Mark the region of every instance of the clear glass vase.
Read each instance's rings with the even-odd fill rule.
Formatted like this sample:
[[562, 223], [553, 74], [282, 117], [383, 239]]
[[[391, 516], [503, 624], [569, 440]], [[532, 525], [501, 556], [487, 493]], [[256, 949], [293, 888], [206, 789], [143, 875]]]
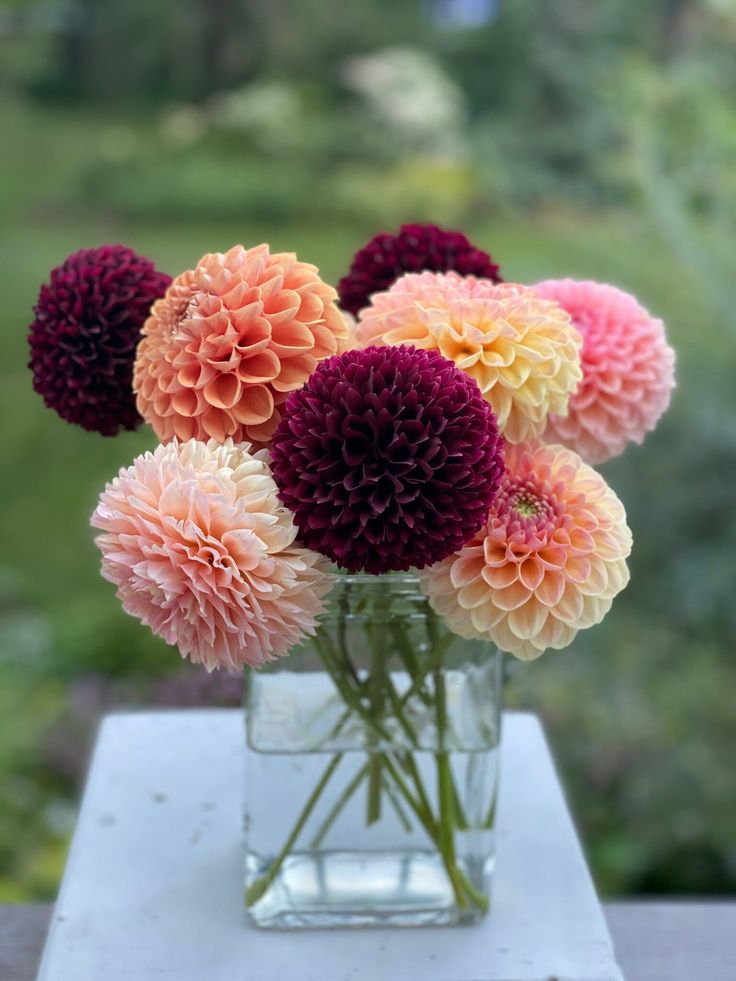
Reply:
[[451, 924], [475, 921], [488, 911], [494, 860], [494, 830], [502, 672], [501, 654], [491, 644], [465, 640], [453, 634], [432, 613], [413, 575], [339, 576], [315, 637], [284, 659], [248, 676], [246, 695], [246, 905], [251, 919], [262, 928]]

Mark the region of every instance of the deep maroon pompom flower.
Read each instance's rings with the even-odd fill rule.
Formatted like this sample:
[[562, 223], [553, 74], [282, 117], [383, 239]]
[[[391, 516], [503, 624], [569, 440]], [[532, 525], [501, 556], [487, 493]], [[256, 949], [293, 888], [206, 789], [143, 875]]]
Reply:
[[272, 468], [282, 501], [293, 511], [304, 545], [329, 557], [341, 567], [375, 574], [431, 565], [459, 549], [483, 525], [503, 474], [503, 445], [492, 410], [482, 396], [476, 382], [437, 352], [397, 346], [353, 350], [320, 363], [303, 388], [291, 394], [272, 441]]
[[375, 236], [354, 257], [347, 275], [339, 281], [338, 292], [341, 307], [355, 315], [368, 304], [371, 294], [388, 289], [403, 273], [429, 271], [446, 272], [454, 269], [461, 275], [472, 275], [498, 282], [502, 282], [498, 266], [487, 253], [473, 246], [463, 233], [452, 231], [446, 231], [432, 224], [404, 224], [398, 234], [382, 233]]
[[33, 387], [62, 419], [107, 436], [115, 435], [121, 429], [134, 430], [141, 420], [136, 408], [132, 385], [133, 362], [141, 328], [154, 301], [163, 295], [172, 278], [156, 270], [152, 262], [123, 245], [105, 245], [99, 248], [79, 250], [51, 272], [50, 282], [41, 287], [29, 338], [31, 351], [30, 367], [33, 373]]

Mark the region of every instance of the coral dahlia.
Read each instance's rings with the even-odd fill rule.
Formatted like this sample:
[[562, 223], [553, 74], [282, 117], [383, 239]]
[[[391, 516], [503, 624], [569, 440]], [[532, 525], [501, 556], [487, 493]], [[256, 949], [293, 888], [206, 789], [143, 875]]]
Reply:
[[668, 407], [674, 383], [674, 352], [667, 343], [663, 322], [651, 316], [633, 296], [612, 286], [595, 282], [563, 279], [543, 281], [534, 287], [539, 294], [558, 303], [570, 314], [583, 339], [582, 356], [582, 380], [570, 401], [568, 413], [562, 417], [552, 414], [548, 420], [544, 439], [569, 446], [590, 463], [597, 464], [622, 453], [629, 441], [641, 444], [647, 432], [652, 430]]
[[400, 276], [407, 272], [456, 270], [460, 275], [473, 275], [497, 282], [501, 281], [498, 266], [487, 253], [477, 248], [461, 232], [444, 230], [433, 224], [404, 224], [397, 234], [379, 233], [354, 255], [348, 274], [337, 284], [341, 307], [355, 315], [369, 303], [372, 294], [388, 289]]
[[356, 341], [363, 346], [374, 344], [412, 344], [419, 348], [437, 350], [474, 378], [495, 412], [502, 435], [511, 443], [528, 441], [542, 435], [549, 413], [565, 414], [570, 397], [582, 377], [579, 359], [581, 340], [568, 315], [557, 303], [539, 296], [534, 290], [517, 284], [498, 284], [468, 276], [426, 272], [402, 276], [387, 292], [374, 294], [370, 306], [361, 312], [356, 330]]
[[116, 435], [120, 430], [134, 430], [141, 421], [132, 390], [133, 363], [141, 328], [154, 301], [162, 296], [172, 278], [157, 270], [152, 262], [123, 245], [104, 245], [75, 252], [51, 272], [50, 282], [41, 287], [29, 336], [34, 389], [62, 419], [106, 436]]
[[429, 565], [456, 551], [484, 523], [503, 471], [502, 443], [494, 416], [474, 381], [438, 353], [400, 346], [351, 351], [321, 363], [302, 390], [292, 393], [272, 441], [273, 471], [282, 501], [293, 511], [304, 544], [331, 557], [340, 567], [374, 574]]
[[237, 446], [229, 439], [223, 442], [176, 441], [140, 456], [107, 485], [90, 522], [102, 532], [95, 540], [102, 553], [102, 575], [115, 584], [124, 609], [194, 662], [202, 663], [206, 668], [255, 666], [287, 653], [291, 646], [313, 631], [331, 582], [324, 559], [295, 543], [296, 530], [290, 513], [278, 503], [276, 487], [265, 459], [265, 450], [251, 456], [248, 444]]
[[500, 648], [522, 659], [535, 659], [547, 648], [561, 648], [569, 645], [579, 630], [600, 622], [630, 578], [626, 563], [633, 542], [622, 503], [600, 475], [564, 446], [507, 446], [505, 473], [501, 487], [484, 526], [460, 551], [421, 574], [422, 586], [434, 609], [443, 616], [451, 629], [463, 637], [491, 640]]
[[292, 390], [299, 389], [322, 359], [345, 349], [347, 338], [346, 324], [334, 303], [336, 292], [319, 278], [318, 270], [290, 253], [272, 254], [266, 244], [247, 249], [238, 244], [225, 253], [206, 254], [194, 269], [177, 276], [146, 322], [135, 365], [134, 384], [139, 411], [152, 426], [160, 440], [197, 438], [268, 443], [280, 417], [280, 408]]

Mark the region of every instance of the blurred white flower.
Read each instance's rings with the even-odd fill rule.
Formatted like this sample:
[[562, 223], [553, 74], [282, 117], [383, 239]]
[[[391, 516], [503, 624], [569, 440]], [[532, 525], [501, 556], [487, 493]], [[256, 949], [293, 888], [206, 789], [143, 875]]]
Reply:
[[349, 59], [344, 63], [343, 76], [345, 84], [363, 99], [370, 114], [409, 148], [434, 155], [456, 157], [464, 150], [464, 130], [467, 118], [464, 94], [435, 58], [419, 50], [395, 47], [383, 49], [373, 54]]

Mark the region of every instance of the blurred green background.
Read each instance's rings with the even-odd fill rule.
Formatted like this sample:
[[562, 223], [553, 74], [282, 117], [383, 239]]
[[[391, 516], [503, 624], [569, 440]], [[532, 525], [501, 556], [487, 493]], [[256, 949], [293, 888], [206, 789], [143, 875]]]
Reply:
[[678, 386], [671, 410], [654, 435], [603, 470], [627, 505], [635, 537], [631, 584], [603, 625], [582, 635], [572, 648], [530, 665], [511, 664], [507, 701], [542, 714], [603, 894], [736, 892], [735, 687], [736, 412], [733, 247], [736, 215], [736, 13], [732, 0], [545, 0], [237, 0], [0, 2], [0, 253], [3, 287], [0, 321], [1, 510], [0, 599], [0, 901], [54, 897], [97, 719], [110, 706], [237, 703], [238, 683], [191, 668], [120, 610], [111, 587], [100, 579], [88, 518], [104, 481], [154, 441], [148, 430], [108, 441], [61, 423], [31, 390], [26, 334], [40, 282], [71, 250], [119, 240], [147, 254], [172, 275], [194, 264], [203, 252], [266, 240], [318, 264], [332, 283], [345, 271], [353, 251], [375, 232], [412, 219], [459, 227], [500, 262], [504, 278], [525, 282], [560, 275], [597, 278], [629, 289], [666, 321], [678, 358]]

